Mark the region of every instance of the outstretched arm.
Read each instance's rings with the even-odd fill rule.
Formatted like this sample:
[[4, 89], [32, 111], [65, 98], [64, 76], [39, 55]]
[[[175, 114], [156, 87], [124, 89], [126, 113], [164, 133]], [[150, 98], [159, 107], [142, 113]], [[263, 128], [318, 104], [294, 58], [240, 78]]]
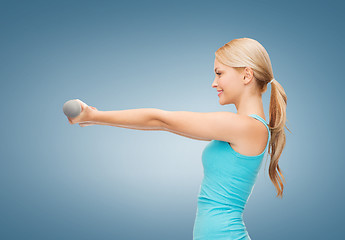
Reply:
[[206, 113], [183, 111], [168, 111], [152, 108], [147, 108], [112, 111], [100, 111], [87, 105], [82, 107], [82, 111], [78, 117], [72, 119], [68, 118], [71, 124], [79, 123], [87, 125], [91, 123], [143, 130], [155, 130], [168, 131], [183, 136], [194, 139], [207, 141], [216, 140], [231, 142], [246, 137], [256, 137], [260, 131], [256, 125], [258, 123], [248, 116], [244, 116], [230, 112], [210, 112]]
[[151, 108], [143, 108], [141, 109], [134, 109], [115, 111], [96, 111], [93, 115], [89, 122], [92, 124], [106, 125], [139, 130], [152, 131], [154, 130], [159, 131], [167, 131], [178, 135], [197, 140], [210, 141], [209, 139], [203, 138], [198, 137], [190, 135], [170, 129], [164, 127], [164, 123], [161, 121], [162, 117], [163, 110]]
[[95, 111], [90, 117], [90, 122], [97, 124], [104, 125], [114, 126], [118, 127], [134, 129], [143, 130], [162, 130], [162, 123], [159, 119], [159, 115], [162, 110], [153, 108], [143, 108], [139, 109], [133, 109], [114, 111]]

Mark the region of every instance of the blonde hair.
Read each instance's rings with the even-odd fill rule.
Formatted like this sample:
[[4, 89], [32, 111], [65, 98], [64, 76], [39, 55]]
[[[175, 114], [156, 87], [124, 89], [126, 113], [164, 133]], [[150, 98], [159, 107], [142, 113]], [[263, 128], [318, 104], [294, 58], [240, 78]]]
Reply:
[[285, 183], [285, 179], [279, 166], [278, 162], [286, 143], [285, 129], [286, 115], [287, 97], [283, 88], [274, 77], [270, 59], [268, 54], [264, 47], [256, 40], [249, 38], [240, 38], [238, 39], [234, 39], [227, 43], [216, 51], [215, 54], [217, 61], [223, 64], [234, 68], [239, 71], [243, 70], [246, 66], [252, 68], [254, 77], [257, 85], [260, 92], [263, 93], [267, 90], [267, 84], [273, 79], [274, 79], [271, 83], [271, 93], [269, 111], [269, 125], [271, 136], [268, 151], [271, 157], [269, 168], [269, 176], [277, 190], [277, 196], [282, 198], [284, 186], [282, 180], [282, 178]]

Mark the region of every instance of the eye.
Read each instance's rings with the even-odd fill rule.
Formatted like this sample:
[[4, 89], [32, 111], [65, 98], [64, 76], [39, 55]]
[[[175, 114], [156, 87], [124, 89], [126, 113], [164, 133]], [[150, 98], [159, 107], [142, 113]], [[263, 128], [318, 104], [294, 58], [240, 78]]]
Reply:
[[216, 73], [217, 75], [221, 75], [221, 73]]

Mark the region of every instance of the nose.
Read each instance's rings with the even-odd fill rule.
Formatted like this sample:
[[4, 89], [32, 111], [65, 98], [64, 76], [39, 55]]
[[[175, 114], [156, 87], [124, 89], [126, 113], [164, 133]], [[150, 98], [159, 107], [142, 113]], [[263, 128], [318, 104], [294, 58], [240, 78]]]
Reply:
[[216, 88], [218, 84], [216, 80], [216, 78], [215, 78], [212, 84], [212, 88]]

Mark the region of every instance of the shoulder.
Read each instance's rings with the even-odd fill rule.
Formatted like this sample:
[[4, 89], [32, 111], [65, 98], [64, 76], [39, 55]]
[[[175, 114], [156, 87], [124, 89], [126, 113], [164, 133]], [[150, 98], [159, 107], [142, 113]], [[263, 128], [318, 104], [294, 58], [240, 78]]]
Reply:
[[240, 119], [243, 119], [244, 129], [246, 129], [241, 136], [236, 139], [232, 144], [252, 144], [265, 145], [267, 141], [268, 136], [268, 132], [266, 127], [264, 123], [263, 123], [259, 120], [253, 117], [249, 116], [242, 115]]

